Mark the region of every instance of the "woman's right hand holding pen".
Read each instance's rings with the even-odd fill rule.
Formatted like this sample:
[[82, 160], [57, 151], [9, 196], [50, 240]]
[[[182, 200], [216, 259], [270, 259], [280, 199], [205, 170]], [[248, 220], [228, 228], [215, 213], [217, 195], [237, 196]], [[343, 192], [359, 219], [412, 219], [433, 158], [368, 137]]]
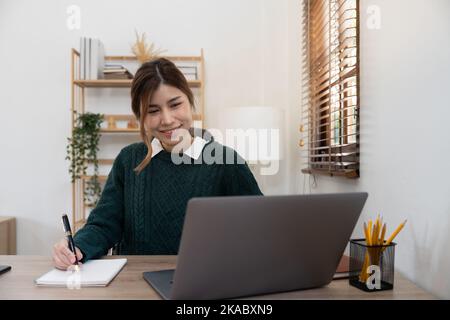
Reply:
[[[75, 256], [69, 248], [69, 246], [67, 238], [63, 238], [53, 246], [53, 260], [55, 267], [62, 270], [66, 270], [75, 263]], [[76, 250], [78, 261], [82, 260], [83, 256], [82, 252], [76, 247]]]

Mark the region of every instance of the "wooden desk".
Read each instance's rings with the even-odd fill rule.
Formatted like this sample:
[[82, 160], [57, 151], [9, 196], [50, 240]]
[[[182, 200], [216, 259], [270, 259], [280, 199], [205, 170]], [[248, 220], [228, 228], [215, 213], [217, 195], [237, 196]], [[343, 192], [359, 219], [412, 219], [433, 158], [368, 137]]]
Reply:
[[[142, 275], [143, 271], [153, 271], [174, 268], [176, 264], [176, 256], [125, 256], [129, 261], [108, 287], [88, 288], [83, 288], [79, 290], [72, 290], [64, 288], [38, 287], [34, 285], [34, 280], [53, 268], [51, 257], [37, 256], [0, 256], [0, 265], [12, 265], [12, 270], [0, 276], [0, 300], [5, 299], [137, 299], [160, 299], [159, 295], [145, 281]], [[350, 286], [347, 280], [336, 280], [327, 286], [321, 288], [253, 297], [257, 299], [433, 299], [433, 296], [419, 288], [397, 272], [395, 278], [394, 290], [371, 293], [367, 293]]]

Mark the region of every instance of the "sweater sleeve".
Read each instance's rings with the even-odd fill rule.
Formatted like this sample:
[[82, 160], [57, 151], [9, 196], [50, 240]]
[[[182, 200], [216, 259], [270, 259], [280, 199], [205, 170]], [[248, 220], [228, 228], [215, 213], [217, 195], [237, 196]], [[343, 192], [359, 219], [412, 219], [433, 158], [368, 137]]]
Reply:
[[95, 208], [91, 211], [86, 223], [74, 236], [75, 246], [79, 248], [83, 253], [83, 262], [106, 255], [109, 249], [119, 242], [122, 236], [124, 207], [124, 167], [121, 161], [121, 155], [123, 151], [121, 151], [115, 160], [98, 203]]
[[225, 185], [226, 195], [263, 195], [258, 185], [258, 184], [245, 160], [234, 150], [234, 160], [232, 164], [227, 164], [225, 161], [225, 165], [223, 181]]

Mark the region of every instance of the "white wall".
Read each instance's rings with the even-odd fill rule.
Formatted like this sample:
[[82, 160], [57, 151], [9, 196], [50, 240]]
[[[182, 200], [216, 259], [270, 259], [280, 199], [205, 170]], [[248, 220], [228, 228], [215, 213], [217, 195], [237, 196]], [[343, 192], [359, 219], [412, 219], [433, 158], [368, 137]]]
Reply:
[[[450, 106], [450, 2], [446, 0], [361, 0], [361, 178], [353, 181], [337, 178], [317, 177], [317, 188], [311, 188], [312, 193], [355, 191], [369, 191], [369, 197], [354, 235], [362, 237], [362, 222], [381, 213], [391, 230], [405, 219], [409, 219], [407, 225], [397, 238], [396, 267], [420, 286], [443, 298], [450, 298], [450, 248], [450, 174], [447, 167], [450, 154], [449, 132]], [[372, 5], [377, 5], [381, 11], [381, 27], [378, 31], [367, 28], [367, 9]], [[303, 179], [299, 179], [299, 192], [303, 187]]]
[[[70, 47], [78, 48], [80, 35], [102, 38], [108, 55], [131, 55], [130, 46], [135, 40], [135, 29], [142, 32], [168, 55], [200, 55], [200, 48], [204, 49], [206, 68], [206, 116], [208, 128], [217, 126], [217, 113], [220, 108], [257, 105], [265, 105], [288, 109], [288, 57], [287, 18], [288, 2], [275, 0], [246, 0], [212, 1], [208, 0], [120, 1], [55, 0], [42, 1], [0, 1], [0, 60], [3, 66], [0, 81], [0, 103], [2, 124], [0, 128], [1, 161], [0, 170], [0, 215], [17, 216], [18, 254], [50, 254], [52, 244], [62, 236], [60, 214], [71, 210], [71, 191], [66, 154], [66, 137], [70, 136]], [[94, 112], [131, 113], [127, 89], [87, 89], [87, 109]], [[283, 165], [278, 176], [267, 177], [264, 182], [267, 193], [287, 193], [287, 167]], [[100, 156], [118, 152], [118, 147], [134, 140], [129, 138], [105, 136], [101, 140]], [[69, 30], [66, 26], [68, 5], [78, 5], [81, 10], [81, 30]]]
[[[440, 297], [450, 298], [450, 278], [445, 272], [450, 269], [449, 240], [449, 175], [445, 166], [450, 155], [447, 126], [450, 115], [449, 103], [450, 45], [448, 41], [450, 4], [448, 0], [361, 0], [362, 24], [368, 5], [379, 5], [382, 14], [381, 30], [361, 28], [361, 179], [354, 181], [333, 178], [317, 177], [317, 188], [308, 187], [309, 175], [304, 182], [300, 169], [298, 142], [300, 73], [300, 3], [296, 0], [236, 0], [222, 1], [200, 0], [143, 1], [131, 0], [126, 3], [107, 1], [0, 1], [0, 60], [3, 66], [0, 81], [0, 106], [1, 110], [0, 143], [1, 156], [0, 175], [0, 215], [12, 215], [18, 217], [18, 254], [50, 254], [51, 245], [61, 237], [60, 214], [71, 209], [71, 190], [65, 153], [66, 137], [70, 135], [70, 90], [69, 83], [70, 47], [78, 47], [79, 35], [100, 36], [110, 55], [129, 54], [129, 46], [134, 40], [134, 29], [146, 32], [148, 37], [171, 55], [197, 54], [204, 47], [206, 63], [206, 116], [211, 127], [217, 126], [216, 114], [220, 108], [251, 105], [268, 105], [286, 109], [287, 149], [278, 175], [263, 180], [269, 194], [302, 193], [305, 181], [309, 193], [367, 190], [370, 195], [354, 236], [360, 236], [361, 222], [381, 212], [391, 227], [408, 218], [408, 225], [398, 238], [396, 267], [408, 277]], [[126, 92], [106, 91], [88, 94], [87, 105], [116, 108], [118, 113], [130, 110]], [[73, 31], [66, 29], [66, 8], [74, 3], [82, 9], [81, 29]]]

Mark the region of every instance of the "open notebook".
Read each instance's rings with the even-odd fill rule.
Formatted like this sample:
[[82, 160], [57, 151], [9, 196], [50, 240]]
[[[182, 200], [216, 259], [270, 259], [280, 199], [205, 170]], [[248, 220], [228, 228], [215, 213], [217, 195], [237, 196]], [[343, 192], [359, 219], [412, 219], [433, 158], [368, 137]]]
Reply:
[[55, 268], [34, 281], [38, 286], [61, 286], [65, 287], [76, 286], [78, 285], [82, 287], [97, 286], [107, 286], [120, 271], [126, 263], [128, 259], [109, 259], [105, 260], [91, 260], [82, 265], [81, 271], [75, 273], [71, 271], [62, 271]]

